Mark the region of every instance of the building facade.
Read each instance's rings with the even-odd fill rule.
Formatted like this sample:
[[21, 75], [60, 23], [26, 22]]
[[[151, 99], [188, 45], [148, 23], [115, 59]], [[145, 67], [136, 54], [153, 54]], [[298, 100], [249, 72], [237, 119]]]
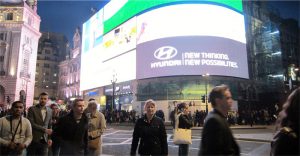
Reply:
[[41, 20], [36, 10], [36, 0], [32, 1], [26, 0], [27, 1], [20, 0], [18, 1], [1, 1], [0, 4], [0, 105], [8, 108], [13, 101], [20, 100], [26, 103], [26, 107], [30, 107], [33, 103], [36, 63], [37, 51], [38, 45], [38, 41], [41, 35], [39, 31], [40, 27], [40, 22]]
[[82, 96], [80, 90], [80, 74], [81, 44], [81, 37], [80, 30], [81, 29], [77, 28], [74, 34], [73, 39], [73, 47], [68, 46], [69, 55], [66, 56], [65, 60], [64, 60], [58, 64], [59, 68], [58, 95], [58, 99], [61, 100], [65, 101], [67, 103], [73, 100]]
[[34, 98], [37, 100], [41, 92], [46, 92], [48, 93], [50, 98], [54, 100], [57, 98], [58, 83], [59, 77], [58, 79], [59, 69], [58, 63], [65, 59], [67, 48], [67, 40], [65, 36], [60, 34], [45, 32], [43, 32], [39, 42], [36, 69]]
[[[276, 9], [268, 7], [267, 2], [251, 1], [245, 1], [244, 4], [246, 27], [248, 60], [251, 84], [247, 86], [244, 89], [249, 99], [251, 99], [250, 93], [251, 95], [254, 90], [258, 96], [256, 101], [250, 101], [254, 104], [257, 100], [263, 104], [274, 108], [275, 103], [281, 103], [285, 100], [287, 93], [298, 85], [300, 77], [299, 74], [299, 63], [300, 59], [299, 54], [299, 27], [296, 20], [281, 18]], [[253, 87], [254, 89], [248, 89]]]

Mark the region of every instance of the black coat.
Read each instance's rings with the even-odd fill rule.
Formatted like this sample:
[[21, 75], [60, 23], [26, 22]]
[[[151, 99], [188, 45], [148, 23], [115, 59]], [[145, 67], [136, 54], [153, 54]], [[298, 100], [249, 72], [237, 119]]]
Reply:
[[191, 128], [193, 125], [192, 118], [190, 116], [183, 114], [182, 113], [179, 117], [179, 121], [178, 128], [188, 129], [192, 129]]
[[226, 119], [221, 113], [214, 109], [210, 112], [209, 113], [205, 120], [205, 121], [202, 133], [202, 139], [201, 141], [199, 155], [240, 155], [240, 149], [233, 136]]
[[150, 122], [150, 123], [147, 122], [147, 118], [146, 115], [143, 117], [138, 119], [135, 125], [132, 142], [131, 149], [131, 155], [135, 155], [138, 144], [139, 142], [139, 146], [138, 153], [141, 155], [168, 155], [168, 151], [167, 136], [164, 124], [162, 120], [158, 117], [154, 116]]
[[60, 155], [83, 155], [87, 153], [88, 133], [88, 119], [85, 114], [83, 114], [78, 124], [74, 118], [72, 110], [70, 113], [65, 116], [61, 117], [57, 125], [56, 132], [55, 132], [61, 144], [61, 148]]
[[286, 155], [293, 156], [291, 155], [299, 156], [300, 152], [299, 151], [299, 131], [293, 129], [289, 127], [283, 127], [274, 137], [274, 139], [271, 144], [272, 149], [271, 151], [271, 155], [274, 156], [278, 156], [282, 155], [282, 156]]

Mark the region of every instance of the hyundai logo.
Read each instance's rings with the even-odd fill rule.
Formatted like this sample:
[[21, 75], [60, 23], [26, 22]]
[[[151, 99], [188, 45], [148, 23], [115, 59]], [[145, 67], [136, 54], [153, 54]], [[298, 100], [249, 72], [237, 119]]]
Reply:
[[161, 47], [154, 52], [154, 57], [160, 60], [165, 60], [170, 59], [176, 56], [177, 54], [177, 49], [173, 48], [175, 47], [167, 46], [163, 46], [165, 47]]

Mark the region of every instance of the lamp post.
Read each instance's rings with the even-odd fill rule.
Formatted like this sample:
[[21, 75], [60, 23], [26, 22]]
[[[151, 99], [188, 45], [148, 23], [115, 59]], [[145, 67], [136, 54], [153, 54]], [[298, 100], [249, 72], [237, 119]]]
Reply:
[[207, 91], [208, 89], [207, 90], [208, 85], [208, 81], [209, 73], [204, 74], [206, 75], [202, 75], [205, 79], [205, 99], [206, 109], [206, 113], [208, 113], [208, 97], [207, 99], [208, 95]]
[[117, 81], [116, 75], [114, 72], [113, 77], [111, 81], [112, 85], [112, 103], [111, 110], [112, 112], [115, 107], [115, 85]]

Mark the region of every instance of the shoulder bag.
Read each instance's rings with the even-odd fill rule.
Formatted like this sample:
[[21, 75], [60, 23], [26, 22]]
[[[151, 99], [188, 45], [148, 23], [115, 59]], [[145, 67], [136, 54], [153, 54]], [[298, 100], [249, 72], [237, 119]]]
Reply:
[[178, 128], [179, 122], [179, 116], [182, 114], [180, 114], [176, 116], [175, 122], [175, 126], [173, 139], [173, 143], [178, 145], [179, 144], [192, 144], [191, 135], [191, 129], [186, 129]]

